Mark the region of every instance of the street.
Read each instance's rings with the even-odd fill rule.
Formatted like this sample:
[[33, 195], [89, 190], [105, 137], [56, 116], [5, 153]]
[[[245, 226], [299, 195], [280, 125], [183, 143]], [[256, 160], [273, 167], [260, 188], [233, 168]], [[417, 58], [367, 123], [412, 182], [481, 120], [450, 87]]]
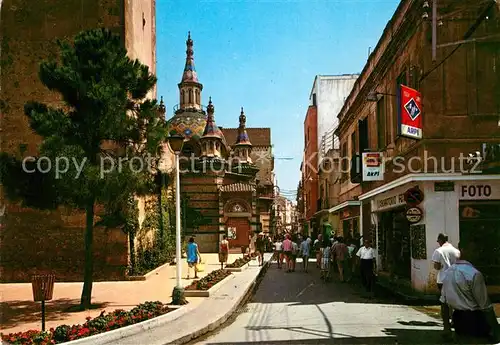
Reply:
[[407, 306], [399, 305], [387, 297], [366, 299], [360, 286], [340, 282], [336, 279], [326, 284], [319, 279], [319, 271], [312, 262], [309, 273], [302, 272], [298, 261], [296, 272], [290, 273], [277, 269], [276, 264], [271, 265], [252, 299], [240, 312], [234, 320], [216, 333], [192, 343], [197, 345], [248, 344], [400, 344], [441, 344], [441, 323], [434, 319]]

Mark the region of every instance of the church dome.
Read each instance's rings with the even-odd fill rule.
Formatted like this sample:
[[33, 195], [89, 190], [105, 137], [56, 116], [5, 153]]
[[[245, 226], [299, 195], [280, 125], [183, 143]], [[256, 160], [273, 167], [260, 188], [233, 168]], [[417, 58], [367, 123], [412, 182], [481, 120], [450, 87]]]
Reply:
[[206, 124], [206, 116], [204, 112], [194, 111], [186, 111], [177, 114], [168, 121], [169, 127], [169, 135], [180, 135], [184, 136], [187, 141], [192, 139], [197, 140], [203, 136]]

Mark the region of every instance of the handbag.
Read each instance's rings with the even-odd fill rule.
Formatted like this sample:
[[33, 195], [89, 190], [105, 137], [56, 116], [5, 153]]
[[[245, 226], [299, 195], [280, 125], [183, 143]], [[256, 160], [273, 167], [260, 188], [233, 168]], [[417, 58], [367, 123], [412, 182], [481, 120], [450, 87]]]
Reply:
[[196, 266], [196, 272], [204, 272], [205, 268], [205, 266], [204, 262], [200, 260], [200, 261]]

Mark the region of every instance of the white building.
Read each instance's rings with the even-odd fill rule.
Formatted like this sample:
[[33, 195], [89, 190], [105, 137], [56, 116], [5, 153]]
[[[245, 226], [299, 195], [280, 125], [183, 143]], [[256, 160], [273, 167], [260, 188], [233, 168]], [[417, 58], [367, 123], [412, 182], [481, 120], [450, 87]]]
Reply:
[[333, 148], [338, 149], [338, 140], [333, 133], [338, 124], [338, 120], [337, 116], [342, 108], [347, 97], [350, 93], [359, 74], [348, 74], [344, 75], [316, 75], [310, 95], [310, 105], [316, 106], [317, 112], [317, 131], [318, 155], [318, 162], [320, 162], [322, 157], [328, 150]]

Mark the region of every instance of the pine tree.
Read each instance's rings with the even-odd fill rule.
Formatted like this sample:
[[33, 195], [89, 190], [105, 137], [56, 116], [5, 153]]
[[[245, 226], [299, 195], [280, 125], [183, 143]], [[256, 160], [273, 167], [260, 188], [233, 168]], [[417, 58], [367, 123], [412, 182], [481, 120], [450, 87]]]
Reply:
[[[28, 206], [40, 208], [51, 208], [63, 205], [84, 210], [86, 214], [84, 283], [81, 298], [81, 308], [90, 308], [93, 278], [93, 236], [96, 218], [95, 205], [104, 205], [107, 214], [101, 218], [100, 225], [113, 226], [126, 225], [126, 216], [123, 211], [133, 195], [146, 195], [154, 189], [154, 172], [158, 160], [148, 158], [158, 156], [160, 144], [167, 134], [165, 121], [159, 117], [157, 101], [146, 99], [147, 94], [155, 86], [156, 78], [144, 64], [130, 59], [120, 37], [105, 29], [96, 29], [79, 33], [72, 43], [59, 41], [60, 55], [58, 60], [42, 62], [39, 72], [40, 80], [47, 88], [60, 94], [65, 106], [57, 108], [36, 102], [30, 102], [25, 105], [25, 113], [29, 120], [30, 127], [42, 138], [39, 157], [49, 157], [53, 169], [44, 174], [32, 169], [36, 162], [22, 168], [17, 158], [2, 156], [2, 180], [8, 196], [13, 199], [20, 198]], [[59, 174], [55, 169], [55, 163], [59, 162]]]

